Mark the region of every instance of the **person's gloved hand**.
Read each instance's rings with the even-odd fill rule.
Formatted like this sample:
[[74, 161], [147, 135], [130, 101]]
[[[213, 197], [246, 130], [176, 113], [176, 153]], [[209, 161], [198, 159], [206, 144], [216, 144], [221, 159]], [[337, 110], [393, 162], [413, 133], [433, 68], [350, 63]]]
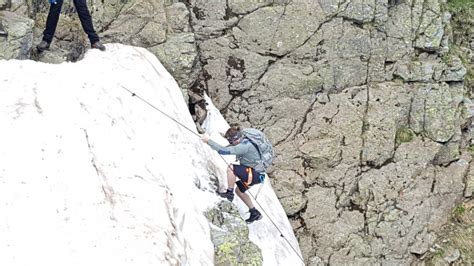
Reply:
[[50, 4], [57, 4], [56, 0], [49, 0]]

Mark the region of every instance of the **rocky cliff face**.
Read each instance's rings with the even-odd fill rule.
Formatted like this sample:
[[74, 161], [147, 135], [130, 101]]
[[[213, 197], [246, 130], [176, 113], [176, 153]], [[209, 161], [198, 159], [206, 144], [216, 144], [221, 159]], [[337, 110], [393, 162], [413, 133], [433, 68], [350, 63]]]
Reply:
[[[447, 221], [448, 214], [463, 195], [472, 196], [472, 188], [468, 192], [470, 155], [465, 151], [470, 139], [470, 112], [466, 107], [469, 103], [464, 80], [467, 70], [452, 48], [451, 16], [444, 0], [331, 0], [307, 1], [301, 0], [225, 1], [171, 0], [137, 1], [88, 1], [96, 27], [105, 42], [118, 42], [146, 47], [157, 56], [183, 87], [197, 93], [207, 91], [215, 103], [231, 122], [237, 121], [263, 129], [275, 144], [278, 157], [270, 177], [299, 237], [300, 244], [307, 264], [352, 262], [361, 264], [381, 262], [406, 264], [426, 252], [434, 240], [436, 230]], [[33, 39], [38, 42], [45, 19], [46, 3], [35, 4], [31, 1], [3, 1], [0, 22], [0, 54], [0, 58], [27, 58]], [[87, 43], [71, 4], [66, 3], [52, 51], [42, 56], [38, 60], [54, 62], [79, 59]]]

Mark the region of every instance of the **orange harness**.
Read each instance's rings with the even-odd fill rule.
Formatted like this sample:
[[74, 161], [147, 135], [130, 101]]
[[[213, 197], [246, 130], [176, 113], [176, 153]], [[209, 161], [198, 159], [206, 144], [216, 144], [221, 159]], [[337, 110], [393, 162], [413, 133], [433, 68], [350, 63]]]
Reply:
[[252, 168], [248, 167], [247, 166], [246, 171], [248, 175], [247, 181], [246, 182], [242, 182], [246, 188], [249, 188], [252, 183], [253, 179], [253, 175]]

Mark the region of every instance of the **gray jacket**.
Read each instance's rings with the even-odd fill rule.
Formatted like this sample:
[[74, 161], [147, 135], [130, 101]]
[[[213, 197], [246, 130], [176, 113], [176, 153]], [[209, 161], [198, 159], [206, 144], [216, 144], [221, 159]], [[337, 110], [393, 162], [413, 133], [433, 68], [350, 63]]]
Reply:
[[210, 139], [208, 140], [208, 144], [221, 155], [236, 155], [237, 159], [239, 160], [241, 165], [243, 165], [254, 168], [260, 160], [260, 155], [258, 151], [254, 145], [247, 139], [243, 138], [241, 142], [235, 146], [231, 145], [225, 147], [215, 142]]

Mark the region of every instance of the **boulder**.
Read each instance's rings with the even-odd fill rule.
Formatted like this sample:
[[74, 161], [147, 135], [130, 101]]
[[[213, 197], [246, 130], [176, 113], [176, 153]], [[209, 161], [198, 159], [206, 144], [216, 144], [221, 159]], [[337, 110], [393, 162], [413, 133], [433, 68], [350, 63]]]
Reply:
[[17, 14], [7, 11], [0, 11], [0, 59], [28, 59], [29, 57], [33, 39], [33, 31], [34, 21], [28, 18], [16, 15]]

